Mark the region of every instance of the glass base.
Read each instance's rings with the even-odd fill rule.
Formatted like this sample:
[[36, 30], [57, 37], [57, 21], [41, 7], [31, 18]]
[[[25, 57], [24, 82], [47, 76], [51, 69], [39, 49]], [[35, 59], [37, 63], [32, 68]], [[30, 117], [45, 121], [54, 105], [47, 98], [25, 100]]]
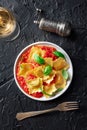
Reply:
[[8, 36], [4, 37], [0, 37], [1, 40], [9, 41], [13, 41], [13, 40], [17, 39], [20, 33], [20, 27], [18, 23], [16, 21], [16, 26], [14, 31]]

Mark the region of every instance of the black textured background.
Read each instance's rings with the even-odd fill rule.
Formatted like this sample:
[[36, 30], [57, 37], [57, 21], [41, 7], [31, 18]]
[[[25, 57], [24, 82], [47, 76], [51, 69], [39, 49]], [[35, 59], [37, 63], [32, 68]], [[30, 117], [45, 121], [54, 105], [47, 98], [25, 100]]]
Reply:
[[[0, 5], [6, 7], [11, 10], [14, 14], [21, 27], [21, 31], [20, 35], [15, 41], [9, 42], [4, 41], [0, 40], [0, 130], [87, 130], [87, 0], [0, 0]], [[20, 90], [18, 89], [13, 77], [13, 66], [16, 58], [18, 54], [23, 48], [32, 43], [38, 41], [42, 41], [44, 40], [53, 42], [62, 47], [68, 53], [71, 58], [73, 64], [74, 70], [74, 77], [72, 82], [67, 92], [57, 99], [47, 102], [41, 102], [30, 99], [20, 92]], [[72, 33], [70, 37], [66, 38], [61, 37], [55, 34], [54, 34], [37, 29], [39, 27], [32, 22], [36, 19], [37, 19], [35, 8], [36, 7], [40, 8], [44, 11], [43, 12], [39, 17], [40, 18], [42, 17], [57, 21], [60, 20], [67, 20], [71, 22], [72, 26]], [[68, 112], [55, 112], [31, 118], [21, 121], [17, 121], [15, 118], [16, 113], [22, 111], [27, 111], [40, 110], [50, 108], [55, 106], [59, 103], [63, 102], [64, 101], [69, 101], [71, 100], [75, 100], [79, 102], [80, 104], [80, 110], [76, 111]]]

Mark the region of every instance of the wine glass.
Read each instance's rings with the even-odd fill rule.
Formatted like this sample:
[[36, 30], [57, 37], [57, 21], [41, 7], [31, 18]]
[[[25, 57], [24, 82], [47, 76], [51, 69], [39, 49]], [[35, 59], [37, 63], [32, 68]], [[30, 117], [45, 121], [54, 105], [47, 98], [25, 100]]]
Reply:
[[1, 7], [0, 8], [0, 39], [3, 39], [7, 41], [12, 41], [16, 39], [19, 35], [20, 33], [20, 27], [16, 20], [14, 16], [8, 9]]

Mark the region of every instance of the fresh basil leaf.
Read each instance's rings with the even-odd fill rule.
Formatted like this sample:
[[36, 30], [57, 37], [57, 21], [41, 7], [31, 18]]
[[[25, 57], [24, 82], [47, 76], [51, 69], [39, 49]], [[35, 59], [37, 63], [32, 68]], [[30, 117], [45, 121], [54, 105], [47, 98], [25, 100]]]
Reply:
[[44, 64], [45, 62], [45, 60], [43, 58], [36, 54], [34, 54], [34, 58], [36, 62], [40, 64]]
[[62, 88], [58, 88], [57, 91], [58, 92], [62, 91], [64, 89]]
[[64, 53], [63, 55], [62, 53], [58, 51], [54, 51], [53, 54], [59, 57], [61, 57], [65, 59]]
[[62, 91], [63, 89], [64, 88], [59, 88], [56, 90], [57, 91], [53, 93], [52, 96], [55, 96], [56, 93]]
[[67, 71], [66, 70], [62, 70], [62, 74], [65, 80], [67, 80], [69, 77], [69, 75]]
[[49, 75], [52, 71], [52, 67], [49, 65], [45, 67], [44, 72], [45, 75]]

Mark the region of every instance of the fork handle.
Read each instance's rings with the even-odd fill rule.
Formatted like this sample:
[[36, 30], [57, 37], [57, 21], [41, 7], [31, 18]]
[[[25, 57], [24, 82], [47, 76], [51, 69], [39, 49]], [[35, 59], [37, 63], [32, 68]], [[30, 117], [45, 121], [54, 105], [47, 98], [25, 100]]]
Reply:
[[40, 111], [36, 111], [26, 112], [17, 113], [16, 117], [18, 121], [19, 120], [22, 120], [26, 118], [38, 115], [46, 113], [57, 110], [54, 108], [52, 108], [50, 109]]

